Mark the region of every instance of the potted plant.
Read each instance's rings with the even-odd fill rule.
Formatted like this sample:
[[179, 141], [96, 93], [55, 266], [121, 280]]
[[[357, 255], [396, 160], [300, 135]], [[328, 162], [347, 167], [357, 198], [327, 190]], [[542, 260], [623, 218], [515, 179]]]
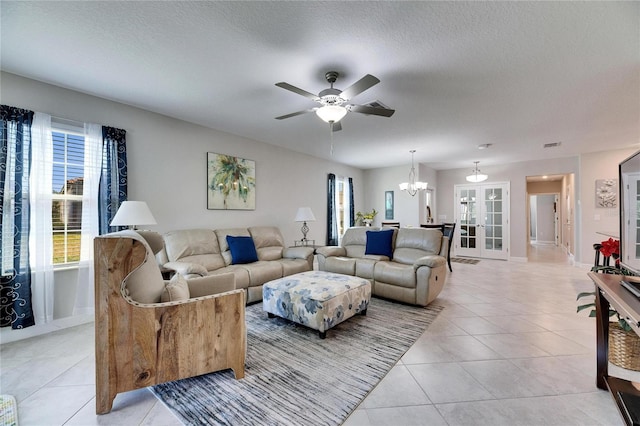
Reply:
[[[616, 321], [610, 322], [609, 327], [609, 361], [613, 364], [623, 368], [636, 371], [640, 371], [640, 338], [632, 329], [625, 319], [621, 317], [616, 310], [609, 307], [608, 318], [616, 317]], [[611, 239], [594, 246], [605, 258], [612, 257], [615, 261], [615, 266], [609, 266], [607, 261], [604, 266], [596, 265], [591, 269], [593, 272], [620, 275], [632, 275], [631, 272], [620, 266], [619, 261], [619, 241]], [[591, 302], [577, 306], [577, 312], [592, 308], [588, 317], [596, 317], [595, 291], [591, 292], [582, 292], [577, 295], [577, 300], [587, 297], [593, 298]]]
[[374, 209], [370, 212], [363, 213], [359, 211], [356, 214], [356, 221], [359, 225], [370, 226], [378, 212]]

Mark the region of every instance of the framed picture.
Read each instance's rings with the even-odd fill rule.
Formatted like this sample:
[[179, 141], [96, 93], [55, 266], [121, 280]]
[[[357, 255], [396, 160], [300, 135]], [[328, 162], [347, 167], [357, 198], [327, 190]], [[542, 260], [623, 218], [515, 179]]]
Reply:
[[385, 218], [386, 220], [390, 220], [394, 219], [394, 191], [385, 191]]
[[240, 210], [255, 210], [255, 195], [256, 191], [255, 168], [255, 161], [227, 155], [214, 153], [207, 153], [207, 209]]
[[596, 208], [616, 208], [618, 200], [618, 179], [601, 179], [596, 181], [595, 190], [595, 196]]

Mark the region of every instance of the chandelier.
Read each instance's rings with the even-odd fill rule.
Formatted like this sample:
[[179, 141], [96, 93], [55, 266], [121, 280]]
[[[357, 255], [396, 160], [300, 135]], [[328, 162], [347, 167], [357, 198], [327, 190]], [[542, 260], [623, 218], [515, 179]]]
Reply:
[[466, 180], [469, 182], [477, 183], [482, 182], [488, 179], [488, 175], [480, 173], [480, 169], [479, 171], [478, 166], [479, 161], [474, 161], [475, 167], [475, 168], [470, 175], [466, 176]]
[[399, 184], [399, 189], [408, 192], [411, 196], [415, 196], [419, 190], [426, 190], [428, 183], [424, 182], [416, 181], [416, 174], [414, 166], [414, 154], [417, 150], [411, 150], [410, 152], [412, 156], [412, 162], [411, 169], [409, 175], [409, 182], [404, 182]]

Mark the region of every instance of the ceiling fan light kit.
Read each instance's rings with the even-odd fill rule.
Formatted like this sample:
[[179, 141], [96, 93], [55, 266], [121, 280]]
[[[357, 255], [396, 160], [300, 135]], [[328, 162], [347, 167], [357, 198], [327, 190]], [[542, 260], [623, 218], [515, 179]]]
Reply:
[[276, 83], [277, 86], [310, 99], [322, 106], [292, 113], [277, 117], [275, 118], [280, 120], [315, 111], [317, 116], [327, 123], [332, 124], [332, 131], [338, 131], [342, 129], [341, 125], [337, 125], [344, 116], [349, 112], [355, 112], [367, 115], [374, 115], [386, 117], [390, 117], [394, 114], [395, 110], [388, 108], [374, 105], [384, 105], [379, 102], [363, 105], [351, 104], [349, 100], [380, 82], [380, 80], [373, 76], [368, 74], [346, 89], [341, 91], [333, 86], [339, 75], [337, 71], [330, 71], [325, 74], [325, 78], [330, 85], [330, 88], [324, 89], [317, 95], [304, 90], [285, 82]]
[[474, 161], [475, 165], [475, 169], [473, 170], [471, 175], [466, 176], [466, 180], [469, 182], [476, 183], [482, 182], [488, 179], [488, 175], [484, 174], [482, 174], [478, 168], [478, 165], [479, 161]]
[[316, 113], [321, 119], [327, 123], [336, 123], [340, 121], [347, 113], [347, 109], [345, 107], [334, 105], [326, 105], [317, 109]]
[[409, 181], [401, 183], [399, 185], [400, 190], [406, 191], [409, 195], [414, 196], [421, 190], [426, 190], [429, 183], [425, 182], [416, 181], [416, 174], [414, 164], [414, 154], [417, 150], [411, 150], [410, 152], [412, 156], [412, 162], [411, 169], [409, 175]]

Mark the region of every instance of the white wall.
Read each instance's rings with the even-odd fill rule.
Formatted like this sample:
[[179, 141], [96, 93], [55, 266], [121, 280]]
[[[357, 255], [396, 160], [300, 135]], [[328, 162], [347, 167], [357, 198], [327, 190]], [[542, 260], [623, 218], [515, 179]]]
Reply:
[[[215, 130], [129, 106], [6, 73], [0, 73], [0, 91], [3, 104], [29, 109], [80, 122], [91, 122], [126, 129], [129, 179], [129, 200], [146, 200], [159, 225], [147, 228], [163, 232], [174, 229], [203, 227], [208, 228], [241, 227], [256, 225], [274, 225], [280, 228], [287, 243], [293, 244], [294, 240], [301, 238], [300, 223], [293, 222], [298, 206], [310, 206], [318, 221], [309, 223], [308, 239], [315, 239], [319, 245], [326, 242], [326, 182], [328, 173], [353, 177], [354, 181], [356, 210], [366, 210], [362, 170], [313, 157]], [[252, 211], [240, 211], [206, 210], [206, 152], [229, 154], [256, 161], [256, 209]], [[56, 273], [56, 288], [63, 294], [56, 294], [56, 300], [75, 300], [68, 292], [75, 289], [73, 274]], [[56, 315], [64, 316], [69, 307], [57, 306]], [[375, 208], [384, 211], [383, 204]]]
[[[404, 191], [399, 190], [398, 183], [407, 182], [411, 164], [407, 165], [366, 170], [363, 177], [365, 190], [366, 210], [373, 208], [380, 212], [374, 221], [374, 225], [379, 226], [384, 219], [385, 204], [384, 200], [385, 191], [394, 191], [394, 220], [400, 222], [401, 227], [418, 227], [422, 223], [426, 223], [425, 192], [421, 191], [413, 197]], [[428, 182], [428, 188], [436, 188], [437, 184], [436, 172], [419, 163], [416, 168], [417, 180]], [[432, 209], [432, 215], [436, 213]]]
[[612, 233], [617, 236], [619, 232], [619, 202], [616, 208], [597, 208], [595, 201], [595, 181], [602, 179], [618, 179], [618, 167], [619, 163], [637, 151], [637, 149], [626, 149], [580, 155], [580, 175], [583, 183], [580, 190], [582, 227], [583, 236], [581, 247], [584, 254], [581, 263], [593, 263], [593, 244], [609, 238], [596, 232]]

